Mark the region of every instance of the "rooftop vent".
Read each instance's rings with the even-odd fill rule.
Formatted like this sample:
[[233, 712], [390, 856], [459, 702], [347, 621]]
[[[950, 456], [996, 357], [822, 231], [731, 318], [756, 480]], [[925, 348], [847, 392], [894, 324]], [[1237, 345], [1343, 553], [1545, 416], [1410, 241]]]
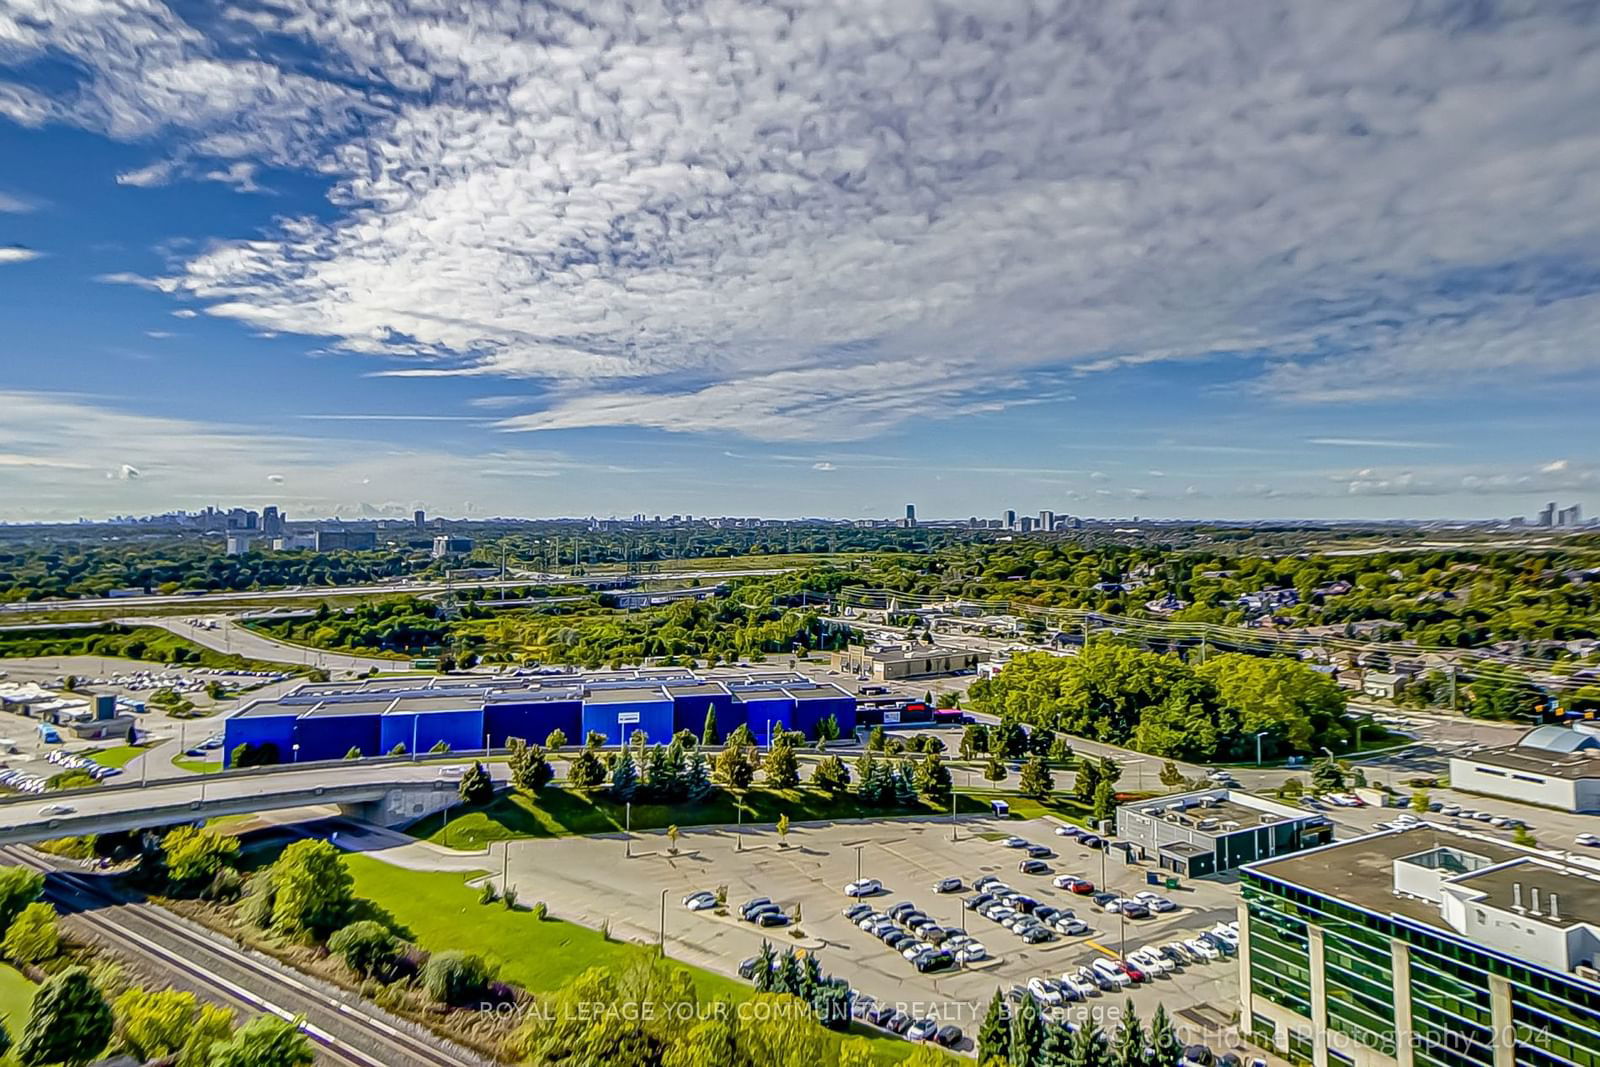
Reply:
[[1523, 904], [1522, 887], [1521, 882], [1514, 882], [1513, 887], [1513, 902], [1512, 909], [1520, 914], [1525, 911]]
[[1549, 904], [1548, 917], [1553, 921], [1560, 921], [1560, 917], [1558, 909], [1558, 895], [1552, 891], [1549, 895]]
[[1537, 915], [1539, 912], [1539, 891], [1537, 887], [1530, 887], [1531, 912]]

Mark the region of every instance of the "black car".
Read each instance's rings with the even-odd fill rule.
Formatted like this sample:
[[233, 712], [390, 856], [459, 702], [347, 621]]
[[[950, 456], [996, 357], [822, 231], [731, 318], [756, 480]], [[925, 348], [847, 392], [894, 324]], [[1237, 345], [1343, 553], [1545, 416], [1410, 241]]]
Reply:
[[897, 1034], [904, 1034], [910, 1027], [913, 1021], [910, 1015], [902, 1011], [896, 1010], [881, 1025]]
[[899, 951], [915, 940], [911, 935], [901, 931], [894, 931], [883, 938], [884, 944], [895, 951]]
[[906, 916], [916, 911], [915, 905], [908, 901], [903, 901], [888, 909], [886, 913], [891, 919], [902, 920]]
[[1059, 909], [1051, 906], [1041, 905], [1034, 909], [1033, 916], [1043, 922], [1047, 922], [1060, 913]]
[[754, 920], [759, 927], [776, 927], [788, 925], [790, 919], [784, 912], [775, 910], [760, 912]]
[[1032, 914], [1037, 907], [1039, 903], [1036, 899], [1022, 894], [1017, 894], [1008, 902], [1010, 906], [1019, 911]]
[[851, 1010], [852, 1017], [865, 1020], [876, 1005], [875, 1000], [869, 996], [863, 995], [857, 995], [852, 999]]
[[993, 901], [994, 897], [992, 894], [985, 892], [966, 898], [962, 901], [963, 907], [968, 910], [976, 910]]
[[740, 908], [740, 912], [741, 918], [748, 920], [752, 911], [755, 909], [772, 903], [771, 899], [766, 897], [756, 897], [744, 903]]
[[1030, 845], [1026, 851], [1028, 856], [1035, 859], [1046, 858], [1053, 856], [1054, 852], [1051, 848], [1045, 845]]
[[1079, 842], [1085, 847], [1092, 849], [1099, 849], [1103, 847], [1104, 843], [1103, 839], [1093, 834], [1086, 834], [1079, 837]]
[[886, 1026], [889, 1020], [896, 1014], [896, 1010], [891, 1004], [873, 1004], [864, 1015], [865, 1020], [877, 1026]]
[[753, 979], [760, 965], [761, 961], [759, 957], [753, 957], [743, 960], [738, 967], [737, 972], [740, 977], [747, 980]]
[[758, 923], [763, 915], [781, 913], [781, 909], [776, 903], [769, 903], [757, 905], [744, 913], [743, 918], [746, 922]]
[[1036, 859], [1028, 859], [1020, 862], [1018, 868], [1019, 872], [1025, 874], [1044, 874], [1050, 871], [1049, 865], [1042, 860]]
[[944, 951], [930, 952], [915, 959], [916, 969], [921, 973], [929, 973], [949, 969], [955, 966], [956, 961], [953, 954]]
[[1020, 936], [1022, 940], [1029, 944], [1035, 944], [1053, 940], [1055, 935], [1047, 929], [1041, 926], [1027, 928]]
[[932, 925], [923, 928], [917, 933], [918, 938], [927, 944], [940, 945], [953, 932], [937, 925]]
[[940, 1045], [947, 1048], [954, 1048], [960, 1043], [963, 1037], [963, 1031], [956, 1025], [947, 1025], [940, 1028], [934, 1035], [933, 1040]]

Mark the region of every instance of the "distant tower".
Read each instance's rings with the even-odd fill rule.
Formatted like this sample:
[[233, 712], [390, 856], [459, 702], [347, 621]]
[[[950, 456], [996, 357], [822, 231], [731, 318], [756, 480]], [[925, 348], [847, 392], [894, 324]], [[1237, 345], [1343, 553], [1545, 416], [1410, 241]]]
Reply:
[[1554, 525], [1557, 506], [1555, 502], [1550, 502], [1546, 506], [1539, 514], [1538, 519], [1538, 525], [1542, 527], [1550, 527]]
[[1016, 528], [1017, 514], [1015, 510], [1006, 510], [1004, 513], [1004, 520], [1005, 528], [1012, 529]]
[[1050, 510], [1040, 510], [1038, 520], [1038, 529], [1045, 531], [1053, 530], [1055, 525], [1055, 513]]
[[265, 506], [261, 514], [261, 531], [265, 537], [274, 537], [281, 536], [283, 532], [283, 520], [279, 510], [276, 506]]
[[913, 528], [916, 524], [916, 511], [914, 503], [905, 505], [905, 525]]
[[426, 515], [424, 509], [416, 509], [413, 516], [414, 527], [419, 530], [424, 529], [426, 522]]

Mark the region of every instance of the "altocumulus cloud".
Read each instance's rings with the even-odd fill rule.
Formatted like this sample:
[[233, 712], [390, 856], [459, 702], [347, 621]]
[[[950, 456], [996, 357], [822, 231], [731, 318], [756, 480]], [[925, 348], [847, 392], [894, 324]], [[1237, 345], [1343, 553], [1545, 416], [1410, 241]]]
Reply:
[[1271, 20], [1249, 5], [1047, 5], [1018, 0], [870, 3], [828, 0], [786, 9], [728, 0], [633, 5], [605, 0], [565, 7], [514, 0], [414, 7], [397, 1], [287, 0], [193, 21], [149, 0], [139, 5], [75, 5], [0, 24], [0, 63], [64, 55], [85, 73], [66, 93], [0, 83], [0, 114], [29, 125], [69, 121], [128, 141], [175, 135], [175, 151], [123, 176], [133, 184], [209, 178], [248, 188], [258, 166], [301, 168], [332, 178], [331, 213], [285, 219], [267, 235], [237, 235], [174, 265], [159, 285], [258, 330], [330, 337], [338, 349], [393, 359], [390, 374], [529, 379], [530, 399], [501, 424], [517, 431], [613, 425], [730, 430], [768, 439], [869, 437], [918, 414], [984, 413], [1026, 400], [1025, 382], [1044, 367], [1095, 373], [1153, 361], [1245, 356], [1267, 361], [1254, 389], [1293, 402], [1360, 401], [1461, 389], [1514, 372], [1525, 383], [1593, 371], [1586, 339], [1600, 327], [1600, 140], [1592, 136], [1600, 62], [1593, 4], [1399, 5], [1383, 0], [1297, 5]]

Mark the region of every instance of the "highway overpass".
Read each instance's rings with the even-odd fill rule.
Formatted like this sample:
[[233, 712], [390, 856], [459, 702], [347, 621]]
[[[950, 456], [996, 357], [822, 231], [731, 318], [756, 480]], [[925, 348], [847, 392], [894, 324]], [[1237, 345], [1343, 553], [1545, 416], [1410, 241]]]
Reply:
[[[0, 845], [29, 843], [63, 837], [165, 827], [225, 815], [239, 815], [317, 805], [336, 805], [354, 817], [382, 825], [399, 825], [457, 803], [459, 776], [446, 774], [446, 769], [466, 764], [410, 764], [399, 762], [370, 765], [342, 762], [293, 767], [261, 768], [181, 779], [98, 787], [10, 798], [0, 802]], [[503, 777], [505, 768], [490, 766], [491, 773]]]

